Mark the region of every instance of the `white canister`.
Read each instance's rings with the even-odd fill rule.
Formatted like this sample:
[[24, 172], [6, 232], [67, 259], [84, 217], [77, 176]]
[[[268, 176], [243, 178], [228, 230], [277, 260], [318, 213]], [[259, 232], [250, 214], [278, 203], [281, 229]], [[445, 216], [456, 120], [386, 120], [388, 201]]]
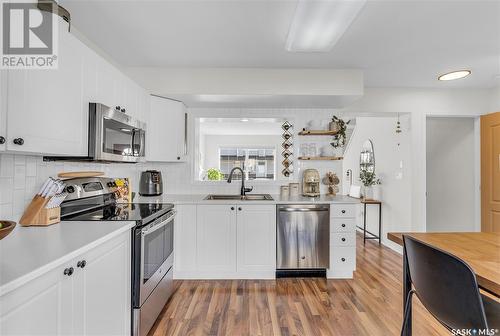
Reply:
[[300, 188], [299, 187], [299, 183], [289, 183], [289, 195], [292, 196], [298, 196]]
[[290, 194], [290, 189], [288, 185], [282, 185], [280, 188], [280, 196], [284, 197], [288, 197]]

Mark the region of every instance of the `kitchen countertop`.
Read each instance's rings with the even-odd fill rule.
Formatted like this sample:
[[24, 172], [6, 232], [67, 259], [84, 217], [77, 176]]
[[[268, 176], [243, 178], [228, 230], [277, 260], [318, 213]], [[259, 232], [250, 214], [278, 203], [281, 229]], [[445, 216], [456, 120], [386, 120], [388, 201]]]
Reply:
[[350, 197], [345, 195], [329, 196], [324, 195], [314, 198], [301, 196], [291, 197], [282, 197], [279, 195], [271, 195], [273, 200], [254, 201], [236, 200], [203, 200], [208, 194], [164, 194], [160, 196], [142, 196], [138, 195], [134, 198], [133, 203], [162, 203], [185, 204], [323, 204], [327, 203], [354, 204], [360, 203], [359, 199]]
[[132, 228], [136, 222], [124, 221], [82, 221], [64, 222], [46, 227], [22, 227], [18, 224], [12, 233], [0, 241], [0, 296], [34, 279], [44, 273], [70, 260], [104, 242]]

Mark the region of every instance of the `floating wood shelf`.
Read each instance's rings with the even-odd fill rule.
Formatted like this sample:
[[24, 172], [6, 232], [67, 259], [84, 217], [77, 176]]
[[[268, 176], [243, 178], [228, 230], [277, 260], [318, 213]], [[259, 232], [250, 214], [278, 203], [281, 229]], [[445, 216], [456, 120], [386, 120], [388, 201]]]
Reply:
[[324, 130], [306, 130], [298, 132], [298, 135], [303, 136], [333, 136], [337, 134], [339, 132], [334, 131]]
[[322, 157], [308, 157], [302, 156], [297, 159], [302, 160], [310, 160], [308, 161], [317, 160], [328, 161], [343, 160], [343, 157], [328, 156]]

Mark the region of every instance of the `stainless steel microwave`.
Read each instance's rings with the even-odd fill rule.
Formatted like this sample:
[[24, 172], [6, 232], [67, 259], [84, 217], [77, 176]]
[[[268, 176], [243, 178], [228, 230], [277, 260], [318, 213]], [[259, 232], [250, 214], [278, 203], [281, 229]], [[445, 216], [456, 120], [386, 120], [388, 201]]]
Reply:
[[128, 162], [132, 163], [145, 161], [145, 151], [146, 141], [145, 137], [146, 127], [146, 123], [138, 120], [122, 112], [119, 108], [111, 108], [105, 105], [98, 103], [89, 103], [89, 110], [88, 139], [88, 156], [84, 157], [78, 156], [48, 156], [44, 157], [45, 161], [63, 160], [74, 161]]

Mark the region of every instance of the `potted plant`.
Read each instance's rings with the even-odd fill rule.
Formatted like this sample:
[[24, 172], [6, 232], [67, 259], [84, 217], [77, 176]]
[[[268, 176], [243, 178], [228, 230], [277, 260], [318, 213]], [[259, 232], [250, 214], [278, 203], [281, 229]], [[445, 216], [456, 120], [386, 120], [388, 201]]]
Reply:
[[380, 185], [381, 183], [380, 179], [376, 176], [375, 172], [373, 172], [366, 170], [361, 170], [360, 173], [360, 180], [362, 183], [364, 187], [364, 198], [368, 200], [374, 199], [373, 198], [373, 186]]
[[213, 168], [211, 168], [207, 170], [207, 176], [208, 180], [213, 181], [218, 181], [222, 180], [223, 176], [223, 175], [219, 169]]
[[330, 131], [335, 131], [337, 135], [334, 135], [333, 140], [330, 144], [335, 148], [342, 148], [345, 146], [346, 142], [346, 134], [347, 126], [350, 122], [350, 120], [347, 121], [347, 122], [342, 119], [337, 117], [338, 116], [333, 116], [332, 120], [329, 124], [329, 127]]

